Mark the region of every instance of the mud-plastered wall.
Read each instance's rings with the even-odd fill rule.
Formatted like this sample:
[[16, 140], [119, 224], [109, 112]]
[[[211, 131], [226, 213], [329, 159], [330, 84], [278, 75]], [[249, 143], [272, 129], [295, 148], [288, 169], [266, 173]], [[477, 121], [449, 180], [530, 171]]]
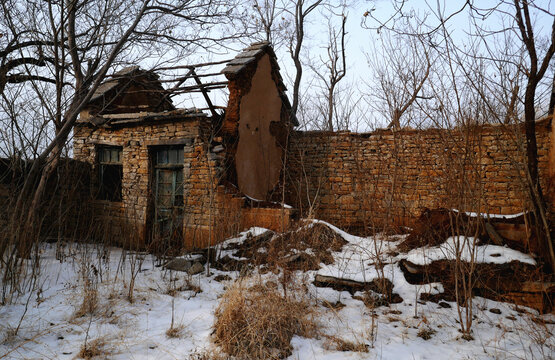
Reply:
[[280, 122], [282, 102], [271, 74], [270, 56], [266, 54], [259, 60], [248, 92], [242, 96], [240, 103], [240, 112], [238, 130], [239, 139], [235, 159], [238, 185], [240, 190], [247, 195], [257, 199], [266, 200], [268, 192], [274, 188], [278, 182], [282, 166], [282, 149], [278, 146], [275, 135], [271, 133], [271, 124]]

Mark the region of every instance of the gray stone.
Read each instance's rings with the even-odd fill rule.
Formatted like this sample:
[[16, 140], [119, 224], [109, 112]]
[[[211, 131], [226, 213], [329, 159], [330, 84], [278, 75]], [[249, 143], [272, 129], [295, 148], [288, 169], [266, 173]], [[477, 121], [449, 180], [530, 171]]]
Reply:
[[192, 266], [192, 265], [191, 261], [185, 259], [179, 258], [177, 258], [170, 261], [164, 265], [164, 268], [169, 270], [182, 271], [184, 272], [189, 270]]
[[193, 263], [193, 264], [187, 271], [188, 274], [190, 275], [194, 275], [200, 273], [204, 271], [204, 266], [199, 262], [197, 261]]
[[234, 75], [240, 72], [244, 67], [244, 65], [227, 65], [221, 72], [221, 73], [226, 74], [230, 74]]

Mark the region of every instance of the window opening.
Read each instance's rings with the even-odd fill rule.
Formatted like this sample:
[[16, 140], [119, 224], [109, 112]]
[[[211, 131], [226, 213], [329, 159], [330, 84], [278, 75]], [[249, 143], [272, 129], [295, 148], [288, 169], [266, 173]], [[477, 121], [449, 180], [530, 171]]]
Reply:
[[122, 201], [122, 179], [123, 175], [122, 156], [122, 147], [112, 146], [99, 146], [97, 150], [99, 166], [99, 190], [98, 199], [117, 202]]

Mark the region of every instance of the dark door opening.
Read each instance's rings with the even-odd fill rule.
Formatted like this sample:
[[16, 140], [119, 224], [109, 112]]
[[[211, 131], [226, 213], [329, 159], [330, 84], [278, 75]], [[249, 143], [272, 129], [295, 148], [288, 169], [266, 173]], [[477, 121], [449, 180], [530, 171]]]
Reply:
[[182, 147], [155, 147], [151, 153], [153, 166], [153, 186], [154, 222], [152, 230], [152, 239], [156, 245], [160, 247], [158, 250], [164, 252], [174, 249], [179, 249], [183, 244], [183, 213], [184, 209], [183, 188], [183, 162], [184, 156]]

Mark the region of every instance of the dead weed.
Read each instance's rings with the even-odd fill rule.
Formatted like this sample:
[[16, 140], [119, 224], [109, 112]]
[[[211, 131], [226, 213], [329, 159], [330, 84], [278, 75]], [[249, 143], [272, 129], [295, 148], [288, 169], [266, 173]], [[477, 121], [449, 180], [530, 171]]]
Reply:
[[88, 360], [99, 356], [106, 355], [105, 345], [106, 345], [105, 341], [100, 338], [88, 342], [88, 343], [83, 344], [78, 354], [77, 353], [77, 358]]
[[184, 326], [183, 324], [179, 324], [179, 325], [172, 326], [166, 330], [166, 336], [169, 338], [180, 338], [183, 334]]
[[74, 319], [77, 319], [90, 314], [94, 314], [97, 309], [98, 305], [98, 291], [95, 286], [90, 285], [87, 280], [83, 289], [83, 300], [80, 307], [77, 309], [73, 315]]
[[216, 311], [215, 338], [216, 343], [220, 345], [223, 351], [233, 356], [249, 359], [274, 359], [286, 357], [291, 353], [290, 341], [294, 335], [310, 337], [317, 335], [317, 326], [314, 320], [314, 308], [305, 300], [296, 298], [291, 294], [287, 297], [282, 296], [275, 288], [259, 285], [247, 288], [241, 283], [235, 283], [224, 294]]
[[324, 343], [324, 347], [329, 350], [332, 350], [346, 352], [369, 352], [369, 345], [361, 342], [354, 342], [342, 339], [335, 336], [327, 336], [327, 341]]

